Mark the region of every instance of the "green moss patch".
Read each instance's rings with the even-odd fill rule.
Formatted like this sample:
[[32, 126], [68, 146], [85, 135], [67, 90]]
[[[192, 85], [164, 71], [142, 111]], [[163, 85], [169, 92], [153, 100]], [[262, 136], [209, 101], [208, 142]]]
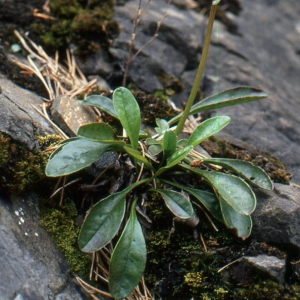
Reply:
[[74, 202], [69, 199], [67, 199], [63, 205], [59, 207], [54, 203], [47, 201], [41, 201], [41, 218], [40, 225], [46, 229], [61, 252], [65, 257], [68, 263], [70, 272], [74, 272], [81, 277], [88, 278], [91, 262], [87, 254], [80, 251], [77, 244], [77, 239], [80, 228], [74, 224], [74, 219], [77, 215], [77, 211]]
[[9, 194], [18, 194], [29, 188], [33, 187], [45, 177], [44, 170], [49, 156], [50, 155], [42, 151], [49, 145], [61, 139], [55, 135], [49, 135], [45, 137], [39, 137], [40, 150], [31, 151], [19, 143], [13, 140], [6, 134], [0, 133], [0, 190]]

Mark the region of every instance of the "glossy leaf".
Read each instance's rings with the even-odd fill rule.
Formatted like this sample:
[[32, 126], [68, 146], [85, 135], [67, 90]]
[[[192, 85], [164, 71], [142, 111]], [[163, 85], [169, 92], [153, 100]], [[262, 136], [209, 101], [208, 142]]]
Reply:
[[80, 138], [78, 139], [74, 139], [69, 142], [64, 144], [52, 153], [47, 164], [45, 172], [47, 176], [51, 177], [55, 177], [67, 175], [78, 171], [90, 165], [97, 160], [110, 148], [110, 144], [100, 143]]
[[230, 117], [224, 116], [218, 116], [211, 118], [204, 121], [200, 124], [198, 126], [193, 132], [188, 140], [187, 145], [193, 145], [194, 147], [209, 137], [217, 133], [218, 132], [230, 123]]
[[84, 125], [79, 128], [77, 134], [78, 136], [83, 137], [87, 139], [95, 141], [110, 140], [114, 140], [115, 138], [114, 131], [111, 126], [105, 123], [91, 123]]
[[[226, 90], [220, 93], [204, 99], [199, 102], [195, 104], [191, 107], [190, 114], [194, 114], [205, 111], [233, 105], [245, 103], [262, 99], [268, 97], [269, 94], [261, 90], [250, 87], [238, 87], [232, 89]], [[182, 112], [168, 122], [172, 124], [178, 121], [182, 115]]]
[[162, 145], [164, 156], [165, 157], [167, 157], [174, 153], [176, 149], [177, 145], [177, 138], [176, 134], [172, 131], [165, 131], [163, 136]]
[[133, 149], [137, 150], [138, 146], [139, 133], [140, 129], [141, 122], [140, 111], [138, 104], [133, 96], [129, 90], [123, 87], [120, 87], [115, 90], [113, 94], [113, 104], [116, 111], [120, 119], [120, 121], [127, 134], [128, 135]]
[[164, 200], [166, 205], [170, 210], [173, 214], [182, 219], [186, 219], [191, 218], [194, 212], [193, 208], [190, 202], [186, 197], [179, 193], [171, 190], [161, 189], [151, 189], [151, 191], [157, 192], [161, 195]]
[[237, 236], [243, 239], [245, 239], [249, 237], [251, 233], [252, 227], [252, 221], [251, 216], [247, 215], [242, 215], [235, 211], [232, 207], [228, 205], [226, 201], [224, 201], [221, 196], [220, 199], [220, 203], [223, 216], [224, 222], [226, 226], [234, 231]]
[[124, 149], [129, 155], [141, 162], [145, 164], [145, 166], [151, 169], [153, 168], [152, 166], [147, 159], [147, 158], [142, 156], [141, 152], [130, 147], [126, 146], [125, 145]]
[[243, 177], [250, 183], [257, 187], [269, 190], [273, 190], [273, 183], [270, 178], [265, 171], [249, 162], [234, 159], [216, 158], [210, 158], [203, 161], [205, 163], [209, 163], [221, 166], [225, 168], [233, 171], [242, 177]]
[[189, 170], [202, 176], [209, 184], [213, 186], [216, 191], [233, 209], [239, 213], [244, 215], [248, 215], [252, 213], [256, 206], [256, 199], [255, 195], [252, 190], [248, 185], [248, 184], [238, 177], [218, 172], [212, 171], [208, 171], [196, 169], [182, 164], [183, 167]]
[[96, 204], [94, 206], [88, 215], [81, 229], [79, 236], [79, 248], [84, 252], [92, 252], [97, 251], [109, 243], [116, 234], [119, 229], [121, 223], [123, 219], [125, 212], [125, 198], [128, 191], [122, 191], [109, 196], [105, 198]]
[[112, 296], [116, 299], [122, 299], [127, 297], [139, 283], [145, 268], [146, 262], [146, 248], [145, 241], [141, 226], [138, 221], [135, 210], [136, 201], [134, 201], [131, 210], [130, 216], [119, 240], [112, 254], [108, 280], [109, 282], [109, 289]]
[[177, 184], [176, 183], [165, 180], [162, 181], [168, 184], [179, 188], [187, 192], [191, 195], [195, 197], [215, 218], [219, 221], [223, 223], [223, 219], [219, 202], [218, 198], [212, 193], [211, 193], [197, 189], [191, 188], [189, 188], [183, 185]]
[[79, 234], [79, 246], [82, 251], [87, 252], [93, 252], [98, 250], [103, 247], [110, 242], [112, 238], [116, 235], [124, 216], [125, 210], [125, 198], [128, 193], [133, 189], [139, 185], [144, 183], [149, 179], [145, 179], [135, 183], [121, 191], [107, 197], [95, 204], [91, 210], [86, 218], [82, 227]]
[[119, 117], [116, 112], [114, 107], [113, 104], [112, 100], [106, 97], [98, 95], [90, 95], [92, 96], [88, 96], [83, 102], [83, 105], [93, 106], [98, 108], [104, 111], [110, 115], [118, 119], [119, 119]]

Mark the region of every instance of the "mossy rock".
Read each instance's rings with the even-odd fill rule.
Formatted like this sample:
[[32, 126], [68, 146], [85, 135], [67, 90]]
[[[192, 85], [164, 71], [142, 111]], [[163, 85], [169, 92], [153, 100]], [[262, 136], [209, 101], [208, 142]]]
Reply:
[[45, 179], [45, 175], [44, 170], [49, 156], [50, 155], [42, 150], [54, 143], [57, 143], [61, 138], [55, 135], [49, 135], [45, 137], [37, 137], [37, 142], [39, 145], [39, 149], [31, 151], [20, 143], [15, 141], [8, 135], [0, 132], [0, 191], [10, 194], [18, 194], [30, 188], [34, 188], [37, 190], [41, 187], [36, 185], [42, 180]]

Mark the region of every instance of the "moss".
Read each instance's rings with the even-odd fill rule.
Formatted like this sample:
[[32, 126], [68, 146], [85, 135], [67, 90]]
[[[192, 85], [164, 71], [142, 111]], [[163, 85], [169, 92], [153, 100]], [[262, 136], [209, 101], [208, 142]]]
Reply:
[[210, 137], [201, 144], [211, 156], [216, 157], [220, 157], [238, 159], [249, 161], [265, 170], [269, 175], [273, 181], [279, 183], [288, 184], [293, 175], [288, 171], [284, 163], [283, 163], [277, 158], [269, 153], [270, 152], [260, 150], [252, 147], [247, 147], [246, 144], [240, 144], [236, 145], [228, 141], [222, 140], [215, 137]]
[[48, 52], [53, 52], [56, 50], [60, 50], [64, 51], [68, 48], [70, 43], [74, 44], [76, 52], [79, 56], [84, 56], [91, 52], [97, 51], [101, 47], [105, 49], [110, 44], [109, 40], [119, 34], [119, 28], [116, 22], [112, 20], [114, 3], [113, 0], [106, 0], [102, 1], [98, 0], [94, 1], [66, 0], [50, 0], [49, 4], [51, 15], [55, 20], [38, 20], [29, 26], [32, 33], [40, 37], [42, 44]]
[[66, 200], [64, 205], [60, 207], [56, 207], [54, 203], [49, 203], [49, 201], [41, 201], [41, 218], [40, 225], [46, 229], [50, 234], [53, 240], [56, 244], [58, 248], [62, 253], [65, 257], [68, 263], [70, 272], [74, 272], [79, 276], [87, 279], [89, 274], [90, 265], [91, 263], [88, 255], [84, 253], [79, 250], [77, 244], [77, 240], [80, 228], [74, 224], [73, 220], [77, 215], [77, 211], [74, 202], [70, 200]]
[[168, 95], [166, 96], [171, 96], [182, 91], [183, 89], [183, 83], [174, 75], [170, 75], [163, 73], [159, 75], [158, 78], [162, 84], [164, 88], [164, 94]]
[[13, 140], [5, 133], [0, 133], [0, 190], [8, 193], [9, 194], [18, 194], [27, 189], [36, 186], [36, 184], [45, 178], [44, 170], [46, 165], [49, 154], [42, 151], [46, 147], [61, 138], [55, 135], [51, 135], [44, 137], [39, 137], [40, 146], [40, 150], [31, 151], [19, 143]]
[[300, 285], [284, 286], [279, 284], [273, 281], [269, 280], [261, 280], [251, 285], [247, 288], [237, 288], [235, 292], [234, 291], [234, 296], [238, 299], [243, 299], [247, 300], [254, 299], [260, 300], [261, 299], [295, 300], [300, 298]]
[[158, 118], [169, 120], [170, 119], [178, 114], [178, 111], [172, 107], [168, 100], [169, 100], [168, 96], [158, 91], [154, 94], [147, 94], [143, 92], [139, 91], [132, 91], [132, 92], [136, 99], [139, 104], [141, 110], [142, 120], [144, 123], [155, 124], [155, 119]]

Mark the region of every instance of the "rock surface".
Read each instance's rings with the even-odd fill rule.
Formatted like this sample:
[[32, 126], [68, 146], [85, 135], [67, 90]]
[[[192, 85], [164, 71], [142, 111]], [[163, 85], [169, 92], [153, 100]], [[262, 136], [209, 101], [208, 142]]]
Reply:
[[286, 268], [286, 264], [284, 259], [280, 259], [274, 256], [263, 255], [259, 255], [255, 257], [250, 257], [246, 256], [240, 259], [239, 263], [243, 265], [244, 268], [250, 268], [259, 273], [260, 273], [265, 276], [276, 281], [281, 284], [283, 284], [285, 280], [284, 279]]
[[68, 299], [80, 300], [88, 298], [79, 292], [74, 282], [70, 281], [70, 277], [66, 261], [57, 249], [48, 233], [44, 229], [39, 226], [39, 222], [38, 199], [34, 195], [16, 196], [6, 199], [0, 195], [0, 263], [1, 267], [0, 278], [0, 298], [4, 300], [14, 299], [23, 300], [56, 299]]
[[300, 189], [298, 188], [286, 185], [275, 184], [274, 191], [267, 191], [260, 189], [255, 191], [257, 198], [257, 207], [253, 215], [253, 227], [252, 236], [256, 239], [263, 242], [272, 243], [286, 249], [300, 251], [300, 222], [299, 224], [300, 216]]

